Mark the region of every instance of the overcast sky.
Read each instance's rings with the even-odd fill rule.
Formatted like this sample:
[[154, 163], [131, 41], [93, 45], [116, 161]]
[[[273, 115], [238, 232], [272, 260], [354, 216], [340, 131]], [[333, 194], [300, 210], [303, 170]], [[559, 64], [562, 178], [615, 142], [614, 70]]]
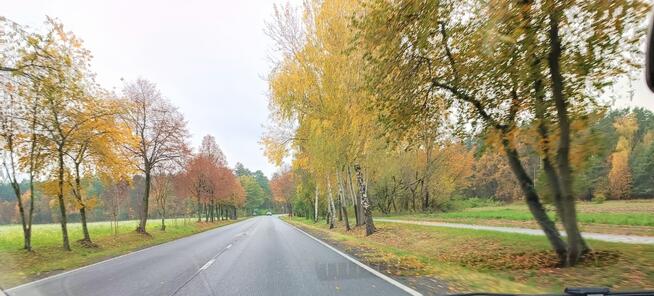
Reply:
[[268, 119], [266, 74], [271, 66], [267, 58], [270, 52], [270, 41], [263, 31], [266, 20], [270, 19], [274, 3], [286, 3], [286, 0], [196, 1], [192, 0], [178, 1], [104, 1], [72, 0], [61, 1], [47, 0], [14, 0], [3, 1], [1, 15], [34, 29], [42, 29], [46, 15], [58, 18], [64, 25], [66, 30], [72, 31], [84, 41], [84, 46], [93, 53], [92, 68], [97, 73], [98, 81], [106, 88], [121, 91], [123, 83], [119, 79], [133, 80], [141, 76], [156, 83], [164, 96], [178, 106], [187, 119], [193, 145], [197, 146], [205, 134], [214, 134], [230, 165], [241, 162], [247, 167], [254, 170], [260, 169], [269, 176], [275, 171], [275, 167], [267, 162], [258, 143], [263, 131], [262, 126]]
[[[97, 73], [99, 82], [106, 88], [119, 90], [123, 87], [120, 79], [132, 80], [142, 77], [155, 82], [164, 95], [180, 108], [188, 121], [193, 145], [197, 146], [205, 133], [214, 135], [225, 154], [230, 165], [240, 162], [252, 170], [260, 169], [269, 176], [275, 171], [275, 167], [267, 162], [258, 143], [268, 116], [265, 76], [271, 65], [267, 59], [272, 43], [263, 32], [264, 24], [272, 15], [273, 3], [286, 3], [286, 0], [268, 0], [204, 1], [196, 0], [174, 1], [142, 1], [116, 0], [112, 1], [66, 0], [3, 0], [1, 14], [21, 24], [40, 30], [46, 15], [57, 18], [64, 23], [66, 29], [74, 32], [93, 53], [93, 70]], [[616, 89], [618, 106], [645, 106], [654, 111], [654, 95], [647, 92], [642, 78], [632, 83], [621, 83]], [[298, 5], [300, 0], [290, 1]]]

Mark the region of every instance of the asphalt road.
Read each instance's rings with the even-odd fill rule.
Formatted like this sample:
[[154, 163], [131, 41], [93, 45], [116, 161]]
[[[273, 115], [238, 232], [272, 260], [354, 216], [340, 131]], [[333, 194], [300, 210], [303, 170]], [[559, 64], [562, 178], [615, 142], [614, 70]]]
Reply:
[[13, 288], [6, 291], [12, 296], [71, 295], [120, 295], [124, 296], [171, 295], [354, 295], [361, 296], [406, 295], [410, 293], [404, 286], [372, 271], [359, 263], [351, 260], [320, 242], [277, 218], [268, 216], [254, 218], [105, 261], [99, 263]]

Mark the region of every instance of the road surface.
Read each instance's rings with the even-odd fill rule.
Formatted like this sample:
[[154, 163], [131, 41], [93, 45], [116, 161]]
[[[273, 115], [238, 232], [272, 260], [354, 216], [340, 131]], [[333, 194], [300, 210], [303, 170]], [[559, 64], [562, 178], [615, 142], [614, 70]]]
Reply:
[[96, 296], [113, 295], [129, 296], [166, 295], [358, 295], [418, 295], [416, 292], [382, 275], [377, 275], [366, 266], [347, 258], [340, 253], [276, 217], [267, 216], [254, 218], [111, 259], [92, 265], [13, 288], [7, 291], [11, 296], [74, 295], [92, 295]]
[[[393, 223], [398, 223], [440, 227], [457, 228], [495, 231], [500, 232], [515, 233], [531, 235], [544, 235], [543, 230], [515, 227], [490, 226], [482, 225], [454, 223], [427, 221], [405, 220], [395, 219], [375, 218], [374, 221]], [[598, 233], [582, 232], [582, 236], [587, 239], [591, 239], [601, 241], [634, 244], [654, 244], [654, 237], [648, 236], [625, 235], [607, 234]], [[565, 231], [560, 231], [561, 235], [566, 236]]]

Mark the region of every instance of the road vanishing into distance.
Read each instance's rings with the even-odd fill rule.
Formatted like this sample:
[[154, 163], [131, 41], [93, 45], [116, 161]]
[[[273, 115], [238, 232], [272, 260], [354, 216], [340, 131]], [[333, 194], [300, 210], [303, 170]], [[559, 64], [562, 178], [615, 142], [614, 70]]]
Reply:
[[6, 290], [10, 296], [76, 295], [91, 295], [95, 296], [116, 295], [126, 296], [169, 295], [373, 295], [419, 295], [418, 293], [356, 261], [272, 215], [253, 218], [132, 253]]

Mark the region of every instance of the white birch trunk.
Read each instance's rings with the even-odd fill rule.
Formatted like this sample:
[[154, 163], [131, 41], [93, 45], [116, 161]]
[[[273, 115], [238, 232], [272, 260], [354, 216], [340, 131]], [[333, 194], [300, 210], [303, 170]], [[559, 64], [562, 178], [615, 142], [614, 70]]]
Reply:
[[318, 188], [316, 185], [315, 192], [314, 209], [314, 223], [317, 223], [318, 219], [318, 199], [319, 191], [318, 193]]

